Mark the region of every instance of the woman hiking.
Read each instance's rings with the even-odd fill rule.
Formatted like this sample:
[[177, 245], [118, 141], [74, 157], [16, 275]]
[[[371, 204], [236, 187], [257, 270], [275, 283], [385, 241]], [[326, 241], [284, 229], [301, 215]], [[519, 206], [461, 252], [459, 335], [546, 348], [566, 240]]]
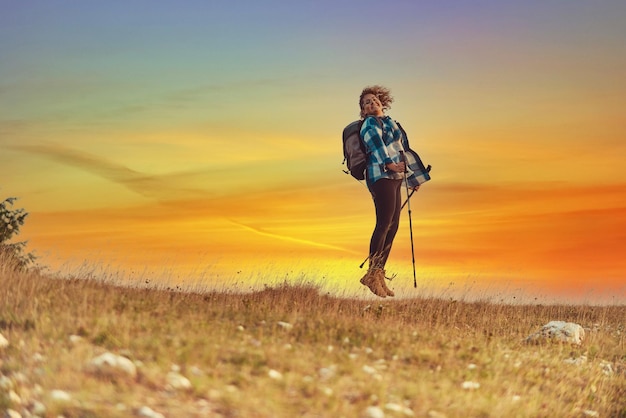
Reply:
[[[407, 176], [404, 158], [404, 151], [409, 149], [408, 141], [395, 121], [385, 114], [393, 101], [390, 90], [378, 85], [365, 87], [360, 94], [359, 103], [363, 122], [360, 133], [366, 148], [367, 156], [366, 183], [374, 202], [376, 218], [376, 224], [370, 240], [369, 257], [369, 267], [367, 272], [359, 281], [379, 297], [394, 296], [394, 292], [389, 289], [385, 282], [385, 267], [398, 228], [402, 203], [401, 192], [402, 181]], [[410, 187], [414, 190], [420, 188], [418, 184]], [[409, 180], [409, 185], [416, 183]]]

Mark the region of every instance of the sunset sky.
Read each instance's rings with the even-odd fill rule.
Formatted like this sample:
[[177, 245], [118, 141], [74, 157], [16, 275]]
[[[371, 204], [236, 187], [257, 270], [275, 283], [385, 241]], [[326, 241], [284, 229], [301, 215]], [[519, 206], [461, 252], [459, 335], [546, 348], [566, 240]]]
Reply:
[[89, 2], [42, 0], [23, 2], [0, 0], [0, 199], [13, 195], [30, 214], [20, 236], [51, 270], [85, 274], [91, 270], [177, 282], [252, 283], [301, 277], [363, 296], [367, 292], [358, 282], [374, 222], [373, 204], [367, 189], [342, 171], [341, 131], [358, 116], [358, 96], [365, 85], [381, 84], [390, 88], [396, 100], [388, 113], [407, 129], [412, 146], [432, 168], [432, 179], [411, 198], [418, 290], [413, 289], [410, 240], [406, 210], [387, 268], [398, 275], [392, 284], [400, 297], [418, 295], [425, 287], [465, 289], [490, 296], [504, 290], [540, 299], [626, 303], [626, 24], [626, 2], [621, 0], [496, 2], [492, 1], [246, 1], [123, 1]]

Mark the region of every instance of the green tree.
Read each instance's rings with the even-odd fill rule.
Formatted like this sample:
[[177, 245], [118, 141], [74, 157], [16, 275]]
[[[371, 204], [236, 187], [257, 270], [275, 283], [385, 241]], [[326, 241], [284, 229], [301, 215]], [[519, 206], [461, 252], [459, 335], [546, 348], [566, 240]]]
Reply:
[[16, 269], [23, 270], [33, 264], [36, 258], [32, 253], [26, 252], [25, 248], [27, 243], [26, 241], [18, 242], [9, 242], [13, 237], [19, 234], [21, 225], [22, 227], [28, 214], [24, 209], [14, 209], [13, 205], [17, 198], [11, 196], [0, 203], [0, 263], [5, 264]]

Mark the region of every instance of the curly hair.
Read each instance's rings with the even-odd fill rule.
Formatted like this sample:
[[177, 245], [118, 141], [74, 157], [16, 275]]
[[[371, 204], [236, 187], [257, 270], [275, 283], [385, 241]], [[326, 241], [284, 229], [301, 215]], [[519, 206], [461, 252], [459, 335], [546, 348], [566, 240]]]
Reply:
[[365, 116], [363, 113], [363, 107], [362, 103], [363, 101], [363, 97], [368, 94], [374, 94], [380, 101], [382, 105], [383, 110], [385, 111], [391, 108], [391, 104], [394, 100], [389, 89], [379, 85], [374, 85], [365, 87], [362, 91], [359, 100], [359, 104], [361, 111], [361, 119]]

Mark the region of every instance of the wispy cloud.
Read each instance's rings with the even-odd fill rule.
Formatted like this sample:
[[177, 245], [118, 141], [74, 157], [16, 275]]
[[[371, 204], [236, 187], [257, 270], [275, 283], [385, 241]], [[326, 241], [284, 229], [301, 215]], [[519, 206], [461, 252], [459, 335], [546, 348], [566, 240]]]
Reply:
[[350, 250], [340, 247], [323, 243], [313, 241], [304, 239], [287, 236], [268, 232], [260, 228], [255, 228], [245, 224], [229, 219], [231, 223], [256, 234], [272, 238], [286, 241], [303, 245], [326, 249], [337, 250], [350, 253], [355, 253], [354, 251]]
[[161, 200], [172, 200], [191, 196], [202, 197], [209, 197], [209, 192], [205, 190], [185, 187], [183, 177], [192, 175], [195, 173], [176, 173], [168, 175], [153, 175], [140, 172], [93, 154], [55, 144], [29, 145], [11, 146], [10, 149], [36, 155], [59, 163], [68, 166], [80, 169], [86, 172], [96, 175], [125, 187], [130, 190], [145, 197]]

